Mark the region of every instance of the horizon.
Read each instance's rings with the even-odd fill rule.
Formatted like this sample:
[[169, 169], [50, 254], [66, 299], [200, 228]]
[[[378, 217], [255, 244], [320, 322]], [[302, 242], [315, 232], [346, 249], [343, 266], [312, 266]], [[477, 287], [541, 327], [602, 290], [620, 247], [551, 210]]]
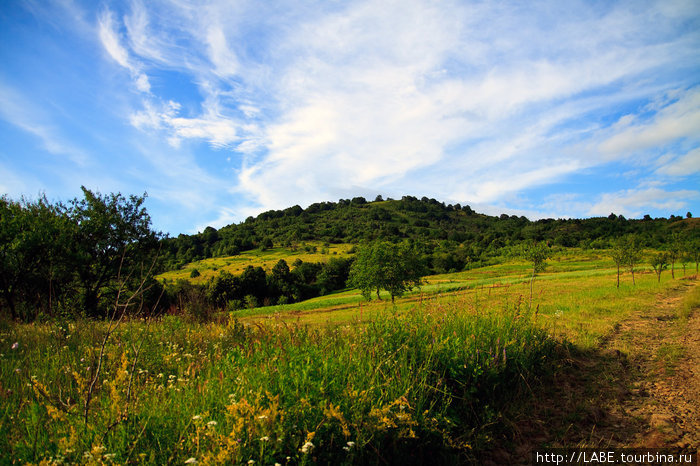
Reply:
[[0, 123], [0, 195], [33, 198], [43, 192], [52, 202], [80, 196], [80, 185], [102, 193], [149, 194], [146, 205], [155, 229], [174, 236], [237, 223], [266, 211], [360, 197], [429, 197], [448, 204], [468, 205], [478, 213], [525, 216], [529, 219], [606, 217], [611, 213], [629, 218], [682, 216], [700, 211], [700, 6], [692, 1], [533, 3], [449, 2], [438, 5], [419, 0], [408, 2], [279, 2], [274, 5], [213, 0], [204, 4], [166, 1], [56, 2], [13, 2], [0, 6]]

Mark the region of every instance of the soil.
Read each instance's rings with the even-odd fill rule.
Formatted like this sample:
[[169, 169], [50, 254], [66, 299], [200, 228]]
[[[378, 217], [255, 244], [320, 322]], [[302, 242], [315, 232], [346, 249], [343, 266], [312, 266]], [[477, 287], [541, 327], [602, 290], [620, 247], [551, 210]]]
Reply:
[[670, 293], [659, 297], [655, 306], [633, 315], [616, 328], [595, 350], [583, 352], [572, 349], [565, 355], [563, 364], [538, 386], [528, 388], [536, 401], [518, 409], [510, 421], [515, 435], [505, 434], [497, 449], [491, 450], [478, 460], [483, 464], [531, 464], [531, 453], [536, 449], [558, 447], [577, 448], [679, 448], [697, 452], [700, 448], [700, 309], [695, 308], [686, 319], [678, 316], [684, 294], [698, 284], [697, 278], [679, 281], [680, 285]]

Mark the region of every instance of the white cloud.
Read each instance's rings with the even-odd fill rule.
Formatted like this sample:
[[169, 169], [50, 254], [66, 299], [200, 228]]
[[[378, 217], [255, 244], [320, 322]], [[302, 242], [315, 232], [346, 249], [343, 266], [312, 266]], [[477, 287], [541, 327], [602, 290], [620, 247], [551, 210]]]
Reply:
[[633, 115], [624, 115], [617, 124], [618, 132], [601, 143], [600, 147], [602, 152], [611, 156], [618, 156], [645, 150], [650, 148], [661, 147], [682, 138], [691, 138], [697, 141], [700, 140], [700, 88], [694, 88], [680, 95], [677, 101], [669, 104], [659, 110], [650, 121], [641, 121]]
[[667, 212], [677, 212], [686, 209], [691, 201], [700, 198], [700, 192], [692, 190], [686, 190], [666, 191], [657, 187], [625, 190], [613, 193], [606, 193], [600, 196], [600, 200], [588, 209], [587, 215], [596, 216], [607, 215], [612, 212], [630, 217], [638, 217], [646, 213], [649, 208]]
[[215, 68], [215, 72], [221, 76], [235, 76], [238, 70], [238, 66], [237, 59], [233, 51], [229, 49], [225, 33], [220, 26], [211, 26], [207, 32], [207, 42], [209, 49], [210, 57], [211, 61]]
[[124, 68], [130, 71], [133, 82], [137, 89], [141, 92], [146, 93], [150, 92], [150, 83], [147, 75], [141, 69], [140, 65], [131, 59], [127, 50], [122, 45], [118, 34], [116, 30], [117, 26], [115, 22], [112, 14], [109, 10], [105, 10], [100, 17], [98, 21], [98, 26], [99, 36], [101, 43], [112, 59]]
[[687, 176], [700, 173], [700, 148], [696, 148], [681, 156], [670, 157], [670, 160], [665, 160], [663, 164], [657, 169], [657, 173], [665, 175], [676, 176]]

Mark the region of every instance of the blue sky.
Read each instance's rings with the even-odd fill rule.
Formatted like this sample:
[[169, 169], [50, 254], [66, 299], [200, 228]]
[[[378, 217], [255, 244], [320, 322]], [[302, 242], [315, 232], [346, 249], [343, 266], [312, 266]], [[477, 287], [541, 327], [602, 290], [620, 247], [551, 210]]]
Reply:
[[470, 205], [477, 211], [543, 217], [589, 217], [615, 213], [631, 217], [700, 214], [700, 3], [695, 0], [628, 1], [358, 1], [135, 1], [10, 0], [0, 3], [0, 192], [15, 198], [45, 194], [54, 201], [79, 196], [81, 184], [104, 193], [149, 194], [147, 205], [156, 229], [175, 235], [238, 222], [262, 211], [342, 198], [411, 195]]

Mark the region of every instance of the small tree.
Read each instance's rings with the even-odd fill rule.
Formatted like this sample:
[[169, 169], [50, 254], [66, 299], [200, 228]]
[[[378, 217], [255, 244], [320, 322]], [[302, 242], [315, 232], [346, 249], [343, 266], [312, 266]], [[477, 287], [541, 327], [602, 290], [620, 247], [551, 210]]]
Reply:
[[621, 268], [626, 264], [627, 254], [627, 250], [625, 242], [621, 239], [618, 239], [613, 245], [610, 254], [612, 258], [615, 263], [617, 270], [617, 287], [619, 290], [620, 282], [620, 272]]
[[536, 242], [532, 242], [526, 243], [521, 246], [521, 256], [532, 263], [532, 273], [530, 283], [530, 308], [532, 303], [534, 281], [536, 274], [545, 270], [546, 266], [546, 260], [551, 256], [551, 250], [547, 244], [543, 242]]
[[642, 251], [641, 246], [635, 236], [631, 235], [626, 238], [626, 245], [625, 249], [626, 253], [625, 258], [625, 264], [629, 269], [632, 277], [633, 285], [636, 285], [635, 281], [634, 270], [635, 266], [641, 261], [642, 257]]
[[682, 255], [685, 248], [684, 243], [684, 239], [680, 233], [673, 233], [671, 239], [668, 250], [668, 261], [670, 262], [671, 268], [672, 278], [676, 279], [674, 271], [676, 261], [680, 259]]
[[698, 267], [700, 260], [700, 238], [695, 238], [686, 243], [687, 250], [687, 254], [691, 262], [695, 262], [696, 266], [696, 275], [698, 272]]
[[668, 253], [660, 252], [653, 256], [650, 264], [653, 268], [657, 276], [657, 281], [660, 282], [660, 278], [662, 271], [668, 268]]

